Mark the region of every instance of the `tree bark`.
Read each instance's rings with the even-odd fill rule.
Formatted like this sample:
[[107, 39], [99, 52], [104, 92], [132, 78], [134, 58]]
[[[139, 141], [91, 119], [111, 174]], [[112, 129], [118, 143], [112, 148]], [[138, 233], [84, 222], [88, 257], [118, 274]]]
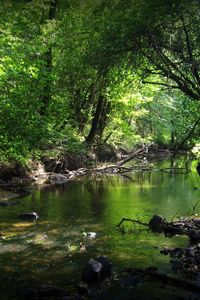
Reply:
[[89, 144], [93, 142], [94, 142], [95, 138], [97, 137], [98, 129], [99, 124], [105, 102], [105, 98], [101, 93], [98, 98], [98, 100], [94, 116], [92, 121], [92, 125], [89, 133], [85, 140], [85, 142]]
[[[44, 55], [44, 68], [43, 72], [44, 76], [44, 82], [43, 91], [41, 97], [41, 112], [40, 110], [41, 115], [45, 115], [45, 114], [50, 102], [51, 102], [52, 94], [52, 80], [51, 76], [52, 70], [52, 49], [51, 45], [50, 45]], [[49, 11], [47, 20], [52, 20], [56, 18], [56, 12], [57, 8], [58, 0], [51, 0], [50, 3]], [[41, 24], [44, 23], [45, 19], [44, 15], [44, 11], [43, 11], [41, 19]]]
[[190, 139], [196, 128], [199, 125], [200, 121], [200, 116], [195, 122], [192, 127], [188, 132], [184, 138], [179, 143], [174, 145], [172, 148], [175, 149], [175, 154], [184, 147], [185, 143]]

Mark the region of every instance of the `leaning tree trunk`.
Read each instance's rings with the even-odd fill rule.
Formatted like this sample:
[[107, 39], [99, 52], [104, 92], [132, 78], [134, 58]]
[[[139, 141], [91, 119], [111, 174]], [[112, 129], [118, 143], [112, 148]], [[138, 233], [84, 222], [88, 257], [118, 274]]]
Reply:
[[190, 139], [194, 132], [197, 126], [199, 125], [200, 121], [200, 117], [198, 117], [198, 118], [195, 122], [192, 127], [188, 132], [184, 138], [179, 143], [175, 145], [174, 145], [173, 149], [174, 148], [176, 154], [179, 150], [183, 149], [184, 146], [189, 139]]
[[92, 121], [92, 125], [88, 135], [85, 140], [85, 142], [89, 144], [94, 142], [96, 138], [98, 135], [98, 130], [101, 118], [102, 118], [103, 110], [105, 103], [106, 99], [105, 98], [101, 93], [98, 98], [98, 100], [94, 116]]
[[98, 126], [97, 133], [98, 140], [101, 142], [102, 140], [103, 133], [107, 123], [108, 117], [108, 115], [111, 109], [111, 103], [106, 100], [108, 99], [105, 99], [103, 109], [102, 107], [102, 111]]

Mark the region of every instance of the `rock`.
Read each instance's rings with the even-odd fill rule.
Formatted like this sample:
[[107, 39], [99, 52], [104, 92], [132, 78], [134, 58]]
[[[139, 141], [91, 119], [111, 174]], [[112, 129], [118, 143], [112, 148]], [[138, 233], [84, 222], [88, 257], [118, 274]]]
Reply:
[[166, 224], [166, 222], [165, 218], [159, 215], [154, 215], [150, 221], [149, 222], [149, 229], [150, 229], [154, 232], [160, 233], [163, 232], [164, 228]]
[[35, 220], [39, 218], [39, 215], [35, 212], [30, 212], [32, 213], [27, 213], [21, 214], [18, 216], [20, 219], [27, 220]]
[[82, 274], [82, 279], [84, 283], [90, 284], [100, 282], [102, 281], [111, 275], [112, 268], [112, 264], [108, 259], [106, 256], [99, 256], [96, 260], [92, 259], [91, 258], [85, 267]]
[[180, 271], [184, 270], [183, 269], [183, 265], [182, 262], [176, 259], [172, 259], [171, 261], [170, 259], [171, 266], [172, 264], [172, 269], [175, 273], [176, 274]]
[[113, 265], [112, 264], [106, 256], [99, 256], [97, 259], [97, 261], [101, 263], [102, 265], [102, 270], [100, 276], [101, 280], [105, 280], [104, 279], [111, 276], [112, 268]]
[[188, 235], [190, 239], [191, 243], [195, 243], [199, 241], [200, 241], [200, 230], [193, 229], [189, 231], [188, 234]]
[[188, 257], [194, 257], [195, 255], [195, 251], [194, 247], [189, 247], [191, 248], [185, 248], [185, 256]]
[[84, 283], [88, 283], [89, 284], [97, 282], [100, 280], [100, 275], [103, 267], [102, 263], [101, 263], [96, 260], [92, 259], [91, 258], [85, 267], [82, 274], [82, 279]]
[[95, 238], [97, 234], [95, 233], [97, 232], [85, 232], [84, 228], [83, 230], [82, 228], [81, 232], [83, 236], [91, 238], [91, 239]]
[[170, 249], [170, 253], [169, 251], [171, 257], [176, 258], [180, 258], [184, 253], [184, 249], [177, 247], [171, 250]]

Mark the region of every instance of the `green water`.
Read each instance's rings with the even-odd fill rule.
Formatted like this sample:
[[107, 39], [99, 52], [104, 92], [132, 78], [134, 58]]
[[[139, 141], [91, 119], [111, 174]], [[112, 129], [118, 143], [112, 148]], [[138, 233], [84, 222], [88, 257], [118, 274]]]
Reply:
[[[20, 200], [20, 204], [12, 207], [0, 207], [0, 228], [5, 238], [0, 243], [0, 284], [9, 279], [15, 278], [21, 280], [58, 285], [65, 288], [74, 287], [81, 279], [81, 272], [85, 264], [91, 257], [95, 258], [99, 255], [107, 255], [114, 264], [114, 270], [118, 271], [126, 266], [144, 267], [155, 266], [166, 272], [171, 272], [169, 258], [160, 254], [159, 250], [166, 246], [170, 247], [185, 246], [188, 242], [186, 237], [165, 238], [162, 234], [149, 233], [145, 227], [128, 223], [124, 224], [127, 233], [123, 234], [115, 227], [123, 217], [137, 219], [148, 222], [154, 214], [161, 214], [169, 221], [174, 216], [189, 216], [193, 206], [200, 200], [200, 189], [194, 189], [200, 186], [200, 179], [195, 168], [197, 162], [181, 159], [172, 163], [177, 167], [188, 167], [193, 171], [188, 174], [173, 174], [160, 172], [159, 168], [172, 166], [171, 160], [152, 164], [152, 171], [126, 173], [126, 176], [115, 175], [105, 176], [96, 176], [80, 178], [60, 186], [42, 187], [33, 194]], [[23, 212], [37, 211], [40, 217], [36, 222], [25, 222], [20, 220], [16, 217]], [[86, 231], [92, 231], [97, 233], [95, 238], [85, 237], [81, 232], [82, 228]], [[200, 207], [196, 206], [195, 213], [200, 213]], [[80, 250], [80, 241], [86, 249]]]

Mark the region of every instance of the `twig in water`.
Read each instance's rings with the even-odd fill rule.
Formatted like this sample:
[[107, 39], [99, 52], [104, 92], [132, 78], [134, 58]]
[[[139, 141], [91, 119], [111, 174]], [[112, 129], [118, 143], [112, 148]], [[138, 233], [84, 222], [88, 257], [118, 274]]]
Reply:
[[122, 219], [119, 224], [116, 225], [116, 227], [120, 227], [123, 222], [125, 221], [129, 221], [130, 222], [139, 224], [145, 226], [149, 226], [149, 224], [147, 223], [142, 222], [139, 220], [132, 219], [128, 218], [122, 218]]

